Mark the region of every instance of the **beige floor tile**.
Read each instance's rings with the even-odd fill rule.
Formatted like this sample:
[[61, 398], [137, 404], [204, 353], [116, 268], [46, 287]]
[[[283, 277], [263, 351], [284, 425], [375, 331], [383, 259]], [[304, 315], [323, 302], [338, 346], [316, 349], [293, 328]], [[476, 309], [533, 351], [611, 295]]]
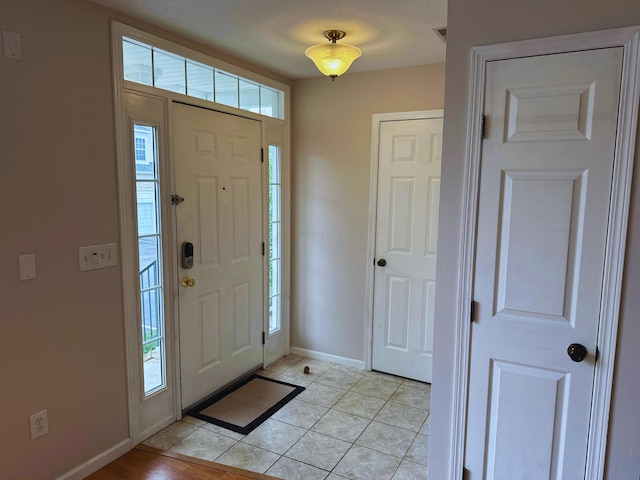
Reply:
[[203, 420], [187, 415], [182, 418], [183, 422], [191, 424], [197, 427], [199, 427], [203, 426], [206, 422]]
[[289, 424], [307, 429], [311, 428], [328, 410], [329, 408], [294, 399], [293, 399], [270, 418]]
[[363, 373], [355, 369], [346, 370], [340, 369], [334, 366], [318, 378], [316, 382], [339, 388], [348, 389], [352, 387], [364, 376]]
[[391, 480], [427, 480], [427, 467], [404, 460], [403, 460]]
[[405, 378], [402, 383], [407, 386], [408, 386], [421, 389], [429, 393], [430, 395], [431, 389], [431, 384], [427, 383]]
[[286, 480], [323, 480], [328, 476], [329, 472], [286, 457], [281, 457], [265, 474], [273, 476]]
[[381, 372], [375, 371], [366, 371], [365, 376], [369, 377], [378, 378], [390, 381], [392, 381], [395, 383], [400, 384], [405, 380], [401, 377]]
[[142, 443], [145, 445], [163, 450], [166, 450], [177, 443], [184, 438], [195, 431], [198, 427], [190, 423], [184, 421], [180, 421], [170, 425]]
[[373, 419], [386, 402], [384, 400], [366, 395], [363, 395], [355, 392], [349, 391], [335, 404], [333, 408], [340, 411], [363, 417], [369, 419]]
[[430, 431], [430, 421], [431, 415], [429, 415], [425, 421], [420, 429], [419, 433], [429, 435]]
[[201, 428], [217, 433], [222, 435], [236, 440], [242, 440], [245, 436], [244, 434], [238, 433], [228, 429], [206, 422]]
[[317, 375], [321, 375], [327, 371], [335, 365], [333, 363], [320, 360], [312, 359], [303, 359], [299, 363], [303, 368], [308, 365], [310, 369], [310, 373]]
[[336, 474], [332, 472], [329, 475], [326, 479], [327, 480], [343, 480], [347, 478]]
[[411, 431], [418, 432], [428, 415], [428, 411], [390, 402], [387, 402], [386, 404], [375, 417], [376, 421], [405, 429]]
[[223, 464], [248, 470], [259, 473], [263, 473], [271, 467], [280, 457], [280, 456], [271, 452], [240, 442], [238, 442], [225, 453], [216, 459], [216, 462]]
[[402, 386], [395, 382], [384, 379], [365, 376], [352, 387], [351, 391], [387, 400]]
[[291, 425], [272, 419], [268, 419], [249, 434], [242, 440], [245, 443], [282, 455], [302, 437], [306, 431], [305, 429]]
[[307, 374], [304, 373], [304, 361], [294, 365], [285, 370], [282, 374], [300, 381], [307, 382], [312, 382], [316, 380], [319, 376], [319, 374], [311, 372]]
[[422, 434], [418, 434], [406, 454], [404, 458], [409, 461], [420, 464], [425, 466], [428, 465], [428, 450], [429, 436]]
[[237, 441], [229, 437], [223, 436], [205, 429], [200, 428], [170, 448], [169, 451], [210, 461], [214, 461], [218, 457], [235, 445]]
[[300, 394], [296, 398], [296, 399], [310, 403], [327, 407], [331, 407], [348, 391], [346, 390], [315, 382], [310, 385]]
[[330, 472], [341, 459], [350, 447], [351, 443], [347, 442], [311, 431], [308, 431], [285, 455], [285, 456]]
[[415, 408], [430, 409], [430, 394], [420, 388], [418, 388], [405, 384], [401, 384], [389, 399], [392, 402], [410, 406]]
[[294, 377], [289, 376], [282, 373], [273, 378], [280, 381], [298, 386], [307, 387], [312, 383], [314, 379], [310, 378]]
[[386, 480], [391, 479], [400, 463], [401, 459], [377, 451], [360, 446], [354, 445], [341, 460], [335, 468], [334, 473], [341, 475], [354, 480]]
[[400, 428], [373, 421], [369, 425], [355, 443], [362, 446], [387, 454], [402, 458], [407, 452], [411, 446], [416, 436], [416, 433]]
[[360, 417], [347, 413], [331, 409], [315, 424], [312, 430], [335, 438], [350, 442], [354, 442], [362, 433], [370, 422], [368, 419]]

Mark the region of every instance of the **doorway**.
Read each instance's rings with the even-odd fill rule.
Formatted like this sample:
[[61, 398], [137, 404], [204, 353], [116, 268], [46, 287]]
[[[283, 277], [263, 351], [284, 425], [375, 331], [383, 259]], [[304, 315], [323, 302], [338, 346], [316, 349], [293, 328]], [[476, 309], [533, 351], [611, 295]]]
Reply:
[[435, 299], [435, 275], [442, 138], [442, 110], [419, 112], [406, 112], [374, 115], [373, 124], [371, 200], [370, 201], [372, 230], [369, 239], [373, 259], [369, 269], [370, 300], [367, 304], [370, 313], [371, 365], [372, 369], [424, 382], [431, 382], [433, 342], [433, 307]]

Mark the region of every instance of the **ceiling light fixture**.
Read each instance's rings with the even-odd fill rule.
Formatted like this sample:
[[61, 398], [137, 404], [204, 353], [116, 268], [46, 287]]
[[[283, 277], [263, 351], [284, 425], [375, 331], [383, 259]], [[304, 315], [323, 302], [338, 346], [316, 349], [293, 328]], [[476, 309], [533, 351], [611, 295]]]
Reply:
[[325, 44], [321, 44], [309, 47], [304, 54], [313, 61], [321, 73], [332, 78], [332, 80], [346, 72], [354, 60], [361, 56], [361, 50], [354, 46], [342, 43], [337, 45], [336, 41], [342, 39], [347, 34], [343, 31], [337, 30], [327, 30], [322, 33], [331, 43]]

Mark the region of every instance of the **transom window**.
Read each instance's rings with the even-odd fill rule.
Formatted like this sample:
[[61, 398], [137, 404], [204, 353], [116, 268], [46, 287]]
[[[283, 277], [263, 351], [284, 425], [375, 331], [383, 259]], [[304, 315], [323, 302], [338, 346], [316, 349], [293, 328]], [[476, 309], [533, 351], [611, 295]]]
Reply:
[[221, 104], [279, 119], [284, 119], [284, 92], [213, 67], [127, 37], [122, 37], [124, 79], [130, 81]]

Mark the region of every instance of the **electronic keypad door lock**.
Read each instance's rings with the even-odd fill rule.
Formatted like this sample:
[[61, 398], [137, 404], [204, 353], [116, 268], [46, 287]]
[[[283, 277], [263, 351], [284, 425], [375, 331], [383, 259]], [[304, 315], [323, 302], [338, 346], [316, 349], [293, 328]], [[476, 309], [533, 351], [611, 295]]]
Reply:
[[194, 255], [193, 248], [193, 244], [189, 242], [183, 242], [181, 250], [181, 264], [183, 269], [192, 269], [194, 260], [193, 255]]

